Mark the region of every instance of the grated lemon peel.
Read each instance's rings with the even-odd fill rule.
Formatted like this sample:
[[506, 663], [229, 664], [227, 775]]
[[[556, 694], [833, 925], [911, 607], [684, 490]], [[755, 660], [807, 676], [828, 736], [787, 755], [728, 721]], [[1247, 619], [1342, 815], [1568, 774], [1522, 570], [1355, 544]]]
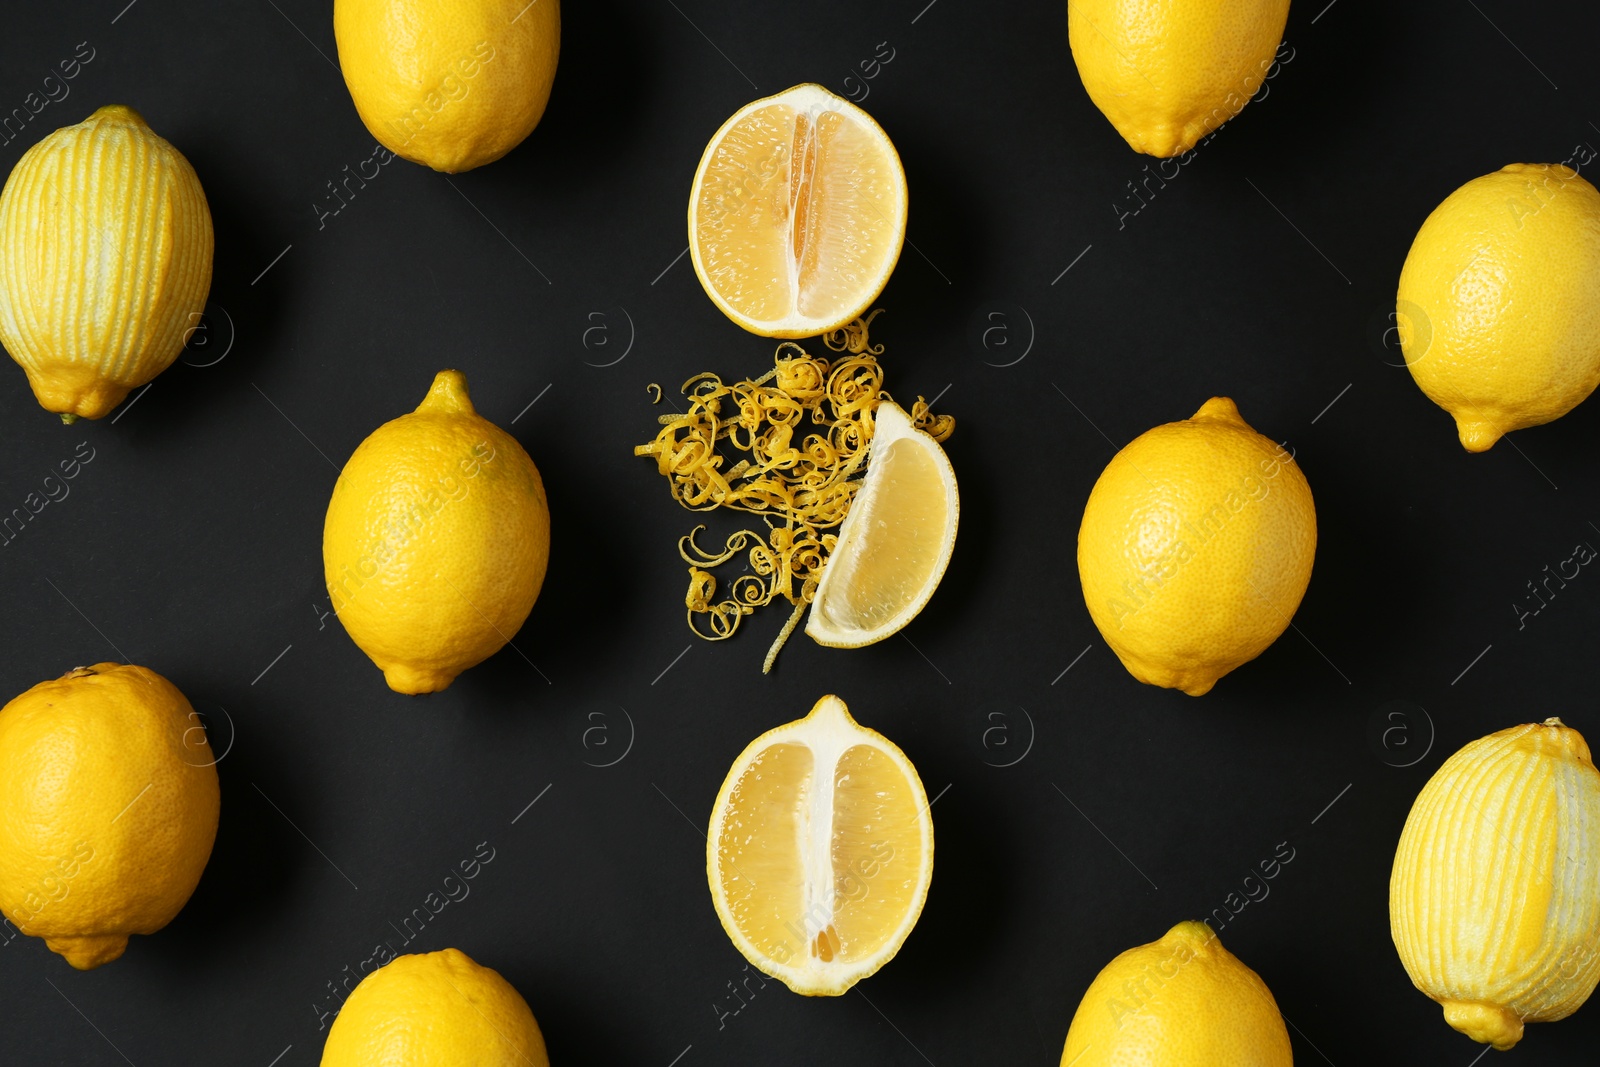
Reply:
[[[822, 336], [825, 346], [843, 355], [834, 359], [813, 356], [793, 340], [776, 348], [773, 368], [757, 379], [726, 383], [714, 373], [695, 374], [681, 386], [689, 410], [658, 417], [662, 427], [652, 442], [635, 447], [635, 456], [653, 456], [674, 500], [690, 511], [730, 508], [761, 515], [767, 530], [738, 529], [717, 549], [702, 548], [695, 538], [707, 527], [701, 523], [679, 540], [679, 554], [690, 570], [685, 603], [688, 628], [705, 641], [731, 638], [745, 617], [782, 596], [794, 609], [762, 665], [766, 674], [813, 599], [823, 568], [838, 539], [836, 534], [867, 471], [878, 404], [891, 396], [883, 389], [882, 344], [871, 345], [868, 330], [882, 308]], [[934, 415], [921, 395], [909, 411], [913, 425], [942, 443], [953, 433], [955, 421], [950, 415]], [[745, 553], [750, 570], [731, 581], [724, 599], [717, 600], [718, 582], [712, 571]], [[662, 400], [661, 386], [651, 383], [654, 404]], [[742, 454], [730, 467], [725, 450]], [[706, 630], [696, 623], [704, 615]]]

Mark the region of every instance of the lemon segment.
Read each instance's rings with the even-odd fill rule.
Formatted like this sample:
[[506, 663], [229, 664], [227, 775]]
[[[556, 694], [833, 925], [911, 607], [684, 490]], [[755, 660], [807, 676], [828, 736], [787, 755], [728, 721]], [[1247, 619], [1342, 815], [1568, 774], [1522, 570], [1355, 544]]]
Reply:
[[877, 409], [868, 472], [841, 525], [836, 546], [822, 572], [805, 632], [819, 643], [834, 647], [857, 647], [880, 640], [902, 629], [926, 605], [948, 566], [955, 541], [959, 515], [959, 497], [954, 470], [942, 449], [928, 434], [915, 428], [902, 408], [887, 399]]
[[1519, 1042], [1525, 1022], [1556, 1021], [1576, 1012], [1600, 982], [1600, 898], [1593, 888], [1600, 869], [1600, 777], [1582, 735], [1553, 718], [1504, 730], [1472, 742], [1447, 759], [1420, 792], [1407, 819], [1395, 854], [1389, 901], [1392, 936], [1403, 965], [1417, 988], [1440, 1004], [1448, 1024], [1475, 1040], [1505, 1050]]
[[880, 734], [857, 725], [840, 699], [827, 695], [804, 718], [766, 732], [749, 745], [732, 766], [716, 801], [708, 835], [707, 866], [714, 907], [732, 941], [753, 965], [804, 995], [840, 995], [894, 957], [918, 919], [932, 878], [933, 826], [921, 780], [904, 753]]
[[860, 108], [816, 85], [805, 84], [746, 106], [725, 123], [708, 145], [695, 175], [688, 212], [690, 252], [698, 278], [716, 305], [743, 328], [766, 337], [805, 338], [835, 329], [862, 315], [883, 289], [898, 258], [905, 232], [907, 201], [904, 173], [894, 147], [877, 123]]

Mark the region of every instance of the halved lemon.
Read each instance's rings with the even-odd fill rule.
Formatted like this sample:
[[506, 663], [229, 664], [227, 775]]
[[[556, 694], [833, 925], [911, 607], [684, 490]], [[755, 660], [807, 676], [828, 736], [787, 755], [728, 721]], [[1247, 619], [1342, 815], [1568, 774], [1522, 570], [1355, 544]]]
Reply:
[[838, 328], [864, 314], [886, 285], [900, 252], [906, 230], [907, 196], [904, 173], [894, 146], [879, 125], [861, 108], [815, 84], [804, 84], [745, 106], [720, 128], [705, 150], [694, 179], [688, 211], [689, 246], [698, 279], [717, 306], [741, 327], [764, 337], [806, 338]]
[[933, 832], [926, 794], [914, 767], [899, 748], [876, 731], [857, 725], [838, 696], [823, 696], [806, 717], [768, 731], [751, 743], [734, 763], [718, 795], [708, 834], [708, 877], [716, 912], [735, 946], [756, 967], [803, 995], [840, 995], [894, 957], [920, 916], [932, 876]]
[[959, 514], [959, 499], [954, 471], [942, 448], [930, 435], [914, 427], [903, 408], [886, 399], [877, 407], [868, 472], [839, 530], [838, 541], [820, 577], [805, 632], [820, 644], [835, 647], [857, 647], [878, 641], [900, 630], [924, 607], [945, 572], [953, 550]]

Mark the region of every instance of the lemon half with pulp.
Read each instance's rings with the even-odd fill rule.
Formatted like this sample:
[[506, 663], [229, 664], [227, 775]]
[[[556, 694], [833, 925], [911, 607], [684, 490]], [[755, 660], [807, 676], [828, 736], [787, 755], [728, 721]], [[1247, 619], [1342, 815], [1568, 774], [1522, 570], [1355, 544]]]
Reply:
[[694, 178], [688, 211], [689, 246], [695, 272], [712, 301], [739, 326], [763, 336], [790, 338], [811, 337], [842, 326], [861, 316], [886, 286], [904, 241], [907, 215], [906, 182], [899, 158], [886, 133], [863, 109], [815, 84], [804, 84], [745, 106], [723, 125], [708, 144]]
[[733, 943], [752, 964], [802, 995], [840, 995], [894, 957], [920, 916], [932, 875], [933, 831], [927, 798], [918, 774], [903, 752], [880, 733], [857, 725], [841, 699], [824, 696], [807, 717], [762, 733], [735, 761], [719, 793], [710, 822], [707, 853], [708, 876], [715, 909]]

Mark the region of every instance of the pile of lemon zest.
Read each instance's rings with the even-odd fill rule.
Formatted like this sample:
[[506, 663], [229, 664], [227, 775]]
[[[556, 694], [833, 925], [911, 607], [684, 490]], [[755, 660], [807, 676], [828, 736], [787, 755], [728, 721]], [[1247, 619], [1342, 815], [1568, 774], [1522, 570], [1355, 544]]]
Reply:
[[[877, 310], [823, 337], [830, 350], [848, 354], [832, 361], [813, 356], [793, 340], [781, 343], [774, 354], [774, 366], [758, 378], [729, 384], [711, 372], [694, 375], [682, 384], [688, 411], [658, 417], [662, 428], [651, 443], [635, 447], [635, 455], [654, 457], [674, 499], [688, 510], [736, 509], [761, 516], [767, 532], [744, 529], [732, 533], [719, 551], [704, 550], [695, 542], [703, 523], [679, 540], [679, 551], [691, 576], [685, 602], [689, 629], [706, 641], [732, 637], [745, 617], [782, 596], [795, 608], [766, 657], [762, 671], [767, 674], [813, 598], [822, 570], [837, 542], [835, 530], [843, 520], [867, 470], [877, 406], [890, 395], [883, 390], [882, 345], [870, 345], [867, 328], [882, 309]], [[954, 431], [953, 417], [933, 414], [921, 396], [909, 411], [913, 424], [942, 442]], [[733, 580], [726, 598], [717, 601], [717, 581], [711, 570], [745, 553], [750, 571]], [[724, 449], [745, 454], [730, 467]], [[701, 630], [696, 616], [704, 616], [710, 633]]]

